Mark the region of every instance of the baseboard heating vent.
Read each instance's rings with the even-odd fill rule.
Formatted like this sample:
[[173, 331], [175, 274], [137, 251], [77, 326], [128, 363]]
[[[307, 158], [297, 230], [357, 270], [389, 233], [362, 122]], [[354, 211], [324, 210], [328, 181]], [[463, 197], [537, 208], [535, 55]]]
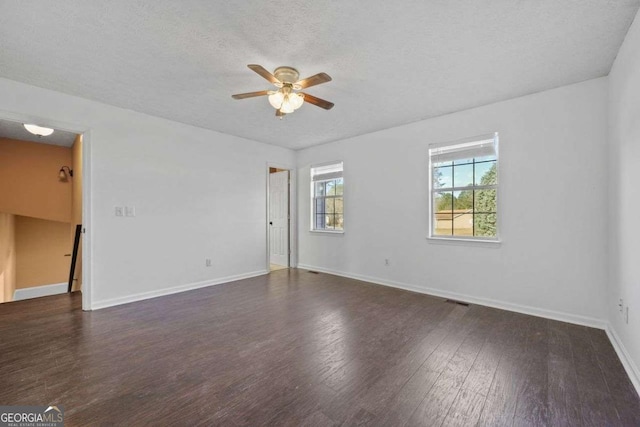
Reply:
[[316, 271], [308, 270], [308, 273], [315, 274], [320, 274], [320, 273]]
[[459, 305], [467, 307], [469, 306], [469, 303], [464, 302], [456, 300], [448, 299], [445, 302]]

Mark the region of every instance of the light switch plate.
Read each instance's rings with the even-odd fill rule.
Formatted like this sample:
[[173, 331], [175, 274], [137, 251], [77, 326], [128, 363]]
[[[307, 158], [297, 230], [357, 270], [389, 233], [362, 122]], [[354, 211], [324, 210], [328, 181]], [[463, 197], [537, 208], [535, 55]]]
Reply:
[[125, 206], [125, 216], [130, 217], [135, 217], [135, 207], [133, 206]]
[[115, 216], [119, 216], [120, 217], [124, 216], [123, 209], [124, 208], [120, 206], [116, 206], [115, 209]]

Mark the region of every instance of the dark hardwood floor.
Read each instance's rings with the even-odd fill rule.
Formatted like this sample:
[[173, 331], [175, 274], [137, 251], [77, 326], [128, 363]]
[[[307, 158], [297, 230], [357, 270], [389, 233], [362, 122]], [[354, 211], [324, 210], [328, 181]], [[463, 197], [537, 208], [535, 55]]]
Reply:
[[343, 278], [297, 270], [283, 270], [264, 276], [92, 312], [81, 312], [80, 294], [56, 296], [0, 305], [0, 405], [64, 405], [66, 425], [276, 425], [281, 426], [378, 425], [382, 426], [421, 425], [541, 426], [546, 425], [640, 426], [640, 401], [604, 331], [478, 306], [462, 306], [432, 297]]

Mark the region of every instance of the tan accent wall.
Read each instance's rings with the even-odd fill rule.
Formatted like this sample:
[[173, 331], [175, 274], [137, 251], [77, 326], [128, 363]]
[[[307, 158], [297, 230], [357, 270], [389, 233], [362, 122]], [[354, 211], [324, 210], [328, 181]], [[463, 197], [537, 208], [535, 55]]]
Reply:
[[72, 193], [72, 178], [66, 181], [60, 181], [58, 177], [59, 169], [64, 165], [70, 166], [72, 162], [71, 148], [0, 138], [0, 212], [69, 223], [71, 219]]
[[[83, 145], [82, 136], [78, 135], [71, 150], [72, 156], [72, 167], [74, 174], [72, 181], [72, 199], [70, 232], [71, 240], [70, 252], [72, 251], [75, 234], [76, 224], [83, 224], [82, 211], [82, 193], [83, 189], [82, 176], [83, 167], [82, 163], [83, 153]], [[82, 283], [82, 238], [80, 242], [74, 275], [74, 283], [73, 290], [80, 290]]]
[[72, 253], [69, 241], [69, 232], [70, 224], [66, 222], [51, 221], [21, 216], [16, 216], [15, 223], [16, 271], [16, 289], [20, 289], [51, 284], [64, 283], [68, 281], [70, 262], [71, 257], [64, 255]]
[[4, 213], [0, 213], [0, 302], [7, 302], [12, 300], [15, 287], [16, 271], [15, 273], [16, 263], [15, 236], [15, 219], [14, 215]]

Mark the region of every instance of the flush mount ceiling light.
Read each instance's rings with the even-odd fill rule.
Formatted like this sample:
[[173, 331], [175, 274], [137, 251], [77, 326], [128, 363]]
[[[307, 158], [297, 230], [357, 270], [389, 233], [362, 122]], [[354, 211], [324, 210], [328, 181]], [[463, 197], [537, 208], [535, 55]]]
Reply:
[[35, 135], [39, 136], [39, 137], [51, 135], [54, 131], [54, 129], [43, 127], [33, 124], [23, 124], [26, 130]]
[[299, 74], [297, 70], [291, 67], [279, 67], [272, 74], [260, 65], [251, 64], [247, 66], [255, 72], [278, 87], [277, 91], [268, 90], [232, 95], [233, 99], [243, 99], [253, 97], [268, 95], [269, 102], [276, 110], [276, 117], [282, 118], [287, 114], [292, 113], [303, 105], [304, 101], [312, 104], [327, 110], [331, 109], [335, 104], [299, 91], [306, 88], [331, 81], [331, 77], [325, 73], [319, 73], [303, 80], [299, 80]]

